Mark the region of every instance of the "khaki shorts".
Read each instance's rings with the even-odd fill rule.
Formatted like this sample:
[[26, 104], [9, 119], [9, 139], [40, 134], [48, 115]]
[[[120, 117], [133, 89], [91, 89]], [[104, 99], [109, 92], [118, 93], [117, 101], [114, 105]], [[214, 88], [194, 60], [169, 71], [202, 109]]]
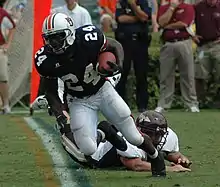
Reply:
[[216, 80], [220, 78], [220, 52], [219, 54], [220, 48], [220, 44], [209, 43], [201, 47], [198, 47], [197, 50], [196, 58], [195, 63], [195, 78], [200, 79], [207, 79], [213, 74]]
[[8, 59], [7, 54], [0, 49], [0, 81], [3, 82], [8, 81]]

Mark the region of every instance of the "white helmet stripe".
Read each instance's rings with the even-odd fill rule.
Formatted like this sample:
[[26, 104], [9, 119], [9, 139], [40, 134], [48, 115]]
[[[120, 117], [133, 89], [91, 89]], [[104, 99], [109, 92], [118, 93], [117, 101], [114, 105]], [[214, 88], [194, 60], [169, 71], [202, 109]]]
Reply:
[[52, 30], [54, 27], [54, 18], [57, 13], [55, 13], [50, 15], [49, 15], [46, 22], [46, 26], [47, 30]]

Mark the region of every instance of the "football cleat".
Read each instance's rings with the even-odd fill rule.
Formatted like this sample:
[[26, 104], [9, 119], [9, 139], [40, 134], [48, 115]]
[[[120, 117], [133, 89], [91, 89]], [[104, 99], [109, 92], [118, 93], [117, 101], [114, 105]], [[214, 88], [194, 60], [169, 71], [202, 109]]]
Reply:
[[37, 97], [31, 105], [30, 107], [34, 110], [47, 109], [48, 107], [48, 102], [45, 96], [46, 95], [42, 95], [38, 97]]
[[124, 137], [119, 136], [117, 133], [117, 132], [109, 122], [105, 121], [101, 121], [98, 125], [98, 129], [105, 133], [105, 139], [111, 143], [114, 147], [117, 147], [115, 148], [122, 151], [126, 151], [127, 150], [127, 146], [126, 141], [122, 138]]

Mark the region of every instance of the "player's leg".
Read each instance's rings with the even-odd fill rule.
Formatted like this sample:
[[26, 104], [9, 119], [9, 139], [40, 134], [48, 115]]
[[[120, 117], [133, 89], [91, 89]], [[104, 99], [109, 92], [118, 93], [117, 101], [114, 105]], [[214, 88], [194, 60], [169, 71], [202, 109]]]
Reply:
[[114, 126], [112, 125], [114, 124], [112, 124], [107, 121], [101, 121], [98, 125], [98, 129], [97, 131], [105, 134], [104, 135], [105, 140], [106, 140], [112, 144], [115, 148], [121, 150], [121, 151], [125, 151], [127, 150], [127, 146], [126, 142], [123, 138], [123, 137], [120, 136], [116, 133], [118, 132]]
[[98, 117], [97, 110], [91, 107], [89, 107], [85, 100], [81, 99], [74, 99], [71, 103], [67, 104], [69, 105], [70, 119], [71, 129], [73, 133], [74, 139], [81, 152], [88, 156], [93, 154], [96, 151], [97, 147], [96, 136], [97, 138], [97, 127]]
[[131, 112], [129, 108], [122, 98], [121, 98], [109, 82], [106, 82], [105, 84], [100, 91], [101, 93], [102, 91], [102, 99], [103, 97], [100, 107], [100, 109], [104, 116], [111, 122], [115, 125], [116, 125], [118, 129], [128, 141], [132, 144], [137, 146], [145, 151], [152, 159], [152, 169], [153, 175], [165, 176], [165, 166], [163, 158], [162, 159], [160, 154], [158, 157], [158, 152], [155, 148], [151, 141], [151, 139], [147, 136], [142, 136], [137, 129], [134, 121], [132, 117], [131, 116]]
[[[131, 144], [135, 145], [139, 145], [143, 142], [143, 138], [138, 131], [136, 127], [133, 119], [131, 116], [131, 112], [128, 106], [124, 101], [118, 94], [110, 84], [111, 83], [106, 82], [102, 89], [102, 97], [104, 98], [101, 104], [100, 109], [103, 114], [108, 120], [109, 121], [114, 124], [123, 135]], [[154, 148], [153, 151], [151, 152], [154, 152]]]

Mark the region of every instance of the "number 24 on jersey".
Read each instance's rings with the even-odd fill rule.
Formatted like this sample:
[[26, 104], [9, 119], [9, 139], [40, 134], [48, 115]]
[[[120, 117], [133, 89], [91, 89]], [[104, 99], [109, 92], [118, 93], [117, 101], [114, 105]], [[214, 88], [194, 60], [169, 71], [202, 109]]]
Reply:
[[95, 28], [96, 30], [96, 27], [91, 25], [92, 26], [89, 26], [85, 27], [81, 30], [86, 31], [90, 33], [86, 33], [85, 36], [85, 40], [88, 41], [94, 41], [98, 40], [98, 36], [97, 32], [92, 32]]

